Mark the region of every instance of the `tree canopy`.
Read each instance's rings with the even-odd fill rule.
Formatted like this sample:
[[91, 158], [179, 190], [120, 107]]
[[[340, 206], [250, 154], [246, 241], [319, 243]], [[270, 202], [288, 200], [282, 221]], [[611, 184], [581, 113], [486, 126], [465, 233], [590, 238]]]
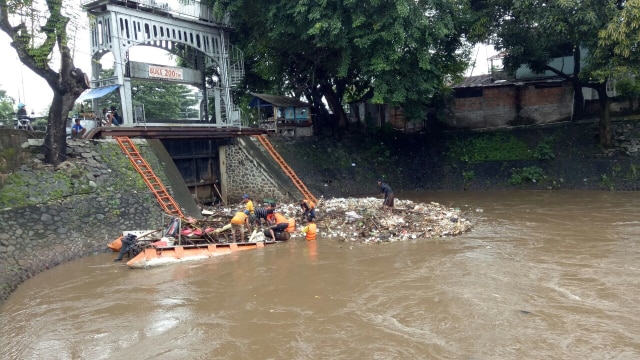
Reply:
[[469, 52], [463, 34], [467, 28], [464, 1], [450, 0], [434, 0], [354, 1], [334, 0], [293, 2], [281, 0], [262, 1], [250, 0], [227, 0], [217, 3], [230, 12], [236, 28], [232, 41], [244, 51], [247, 70], [246, 85], [252, 91], [304, 96], [315, 106], [317, 115], [322, 115], [324, 98], [335, 116], [334, 125], [344, 124], [346, 119], [343, 107], [346, 94], [352, 100], [369, 100], [375, 103], [386, 103], [403, 106], [409, 119], [422, 119], [431, 96], [439, 89], [447, 78], [460, 76], [466, 68]]
[[198, 103], [193, 93], [187, 86], [168, 82], [153, 82], [134, 80], [132, 83], [132, 98], [134, 104], [139, 103], [145, 105], [146, 119], [174, 119], [191, 117], [198, 118], [197, 110], [192, 107]]
[[[525, 1], [507, 0], [472, 0], [471, 5], [478, 19], [472, 33], [476, 39], [487, 40], [500, 50], [505, 50], [507, 54], [504, 63], [506, 69], [514, 71], [524, 64], [537, 73], [548, 71], [573, 83], [575, 97], [574, 114], [576, 118], [580, 118], [583, 112], [584, 100], [582, 88], [587, 87], [597, 90], [600, 103], [600, 144], [606, 147], [611, 146], [611, 135], [609, 115], [609, 106], [610, 100], [606, 90], [606, 82], [617, 74], [614, 64], [617, 60], [610, 44], [600, 41], [598, 35], [613, 24], [619, 22], [620, 10], [625, 7], [624, 1], [578, 0], [529, 0]], [[564, 62], [560, 62], [556, 65], [552, 64], [552, 60], [568, 56], [573, 59], [573, 66], [566, 66]]]

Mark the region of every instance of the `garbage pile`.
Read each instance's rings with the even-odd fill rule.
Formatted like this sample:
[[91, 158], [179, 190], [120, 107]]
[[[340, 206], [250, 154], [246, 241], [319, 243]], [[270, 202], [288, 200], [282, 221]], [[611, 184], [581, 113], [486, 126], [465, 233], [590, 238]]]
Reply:
[[[319, 238], [332, 238], [347, 242], [358, 243], [377, 243], [450, 236], [454, 236], [470, 231], [472, 227], [472, 223], [460, 209], [447, 207], [435, 202], [427, 203], [418, 203], [408, 200], [395, 199], [395, 206], [392, 213], [384, 212], [381, 207], [382, 203], [381, 198], [343, 198], [321, 199], [316, 209]], [[298, 230], [306, 224], [300, 217], [302, 212], [298, 203], [279, 203], [275, 209], [288, 218], [292, 217], [296, 218]], [[229, 219], [236, 211], [241, 210], [242, 205], [235, 209], [229, 208], [220, 208], [207, 211], [211, 219]], [[297, 231], [291, 234], [291, 238], [304, 238], [304, 233]]]

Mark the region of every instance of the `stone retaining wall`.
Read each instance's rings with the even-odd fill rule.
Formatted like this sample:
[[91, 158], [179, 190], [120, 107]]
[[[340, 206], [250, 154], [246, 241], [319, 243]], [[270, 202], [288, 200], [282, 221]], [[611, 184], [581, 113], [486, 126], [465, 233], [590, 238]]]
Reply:
[[[56, 168], [42, 164], [36, 159], [34, 163], [23, 166], [11, 176], [0, 190], [0, 223], [2, 227], [0, 234], [0, 304], [4, 301], [19, 284], [38, 273], [64, 262], [107, 251], [106, 244], [128, 229], [157, 229], [163, 225], [162, 213], [157, 202], [126, 157], [122, 153], [115, 142], [74, 141], [69, 144], [68, 153], [70, 159]], [[144, 141], [136, 142], [145, 158], [158, 174], [163, 169]]]
[[226, 177], [227, 185], [227, 196], [231, 204], [240, 202], [244, 193], [249, 193], [256, 206], [265, 199], [273, 199], [277, 202], [288, 201], [292, 198], [289, 194], [285, 193], [280, 185], [275, 181], [273, 176], [269, 175], [263, 164], [258, 160], [248, 154], [247, 149], [241, 145], [227, 145], [222, 148], [221, 167], [225, 173], [221, 176]]

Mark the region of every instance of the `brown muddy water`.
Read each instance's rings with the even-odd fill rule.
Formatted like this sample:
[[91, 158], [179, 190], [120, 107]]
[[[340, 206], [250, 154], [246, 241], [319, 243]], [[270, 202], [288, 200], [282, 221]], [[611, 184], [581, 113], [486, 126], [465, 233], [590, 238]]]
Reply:
[[455, 238], [422, 239], [374, 245], [354, 245], [323, 237], [314, 243], [298, 239], [257, 250], [222, 256], [203, 261], [143, 270], [130, 270], [123, 264], [113, 264], [114, 254], [103, 254], [64, 264], [34, 277], [22, 285], [0, 309], [0, 350], [4, 359], [640, 359], [640, 192], [508, 192], [400, 193], [397, 198], [434, 201], [470, 210], [475, 223], [474, 231]]

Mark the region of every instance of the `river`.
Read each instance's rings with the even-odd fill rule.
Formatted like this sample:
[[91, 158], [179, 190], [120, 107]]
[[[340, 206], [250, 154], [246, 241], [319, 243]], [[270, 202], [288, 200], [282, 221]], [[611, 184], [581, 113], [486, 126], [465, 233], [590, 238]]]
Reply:
[[437, 202], [469, 211], [474, 230], [461, 236], [369, 245], [349, 244], [329, 237], [310, 242], [298, 239], [257, 250], [235, 253], [203, 261], [135, 271], [112, 261], [114, 254], [103, 254], [60, 265], [23, 283], [0, 309], [0, 346], [4, 359], [434, 359], [640, 359], [640, 192], [485, 192], [400, 193], [397, 198]]

